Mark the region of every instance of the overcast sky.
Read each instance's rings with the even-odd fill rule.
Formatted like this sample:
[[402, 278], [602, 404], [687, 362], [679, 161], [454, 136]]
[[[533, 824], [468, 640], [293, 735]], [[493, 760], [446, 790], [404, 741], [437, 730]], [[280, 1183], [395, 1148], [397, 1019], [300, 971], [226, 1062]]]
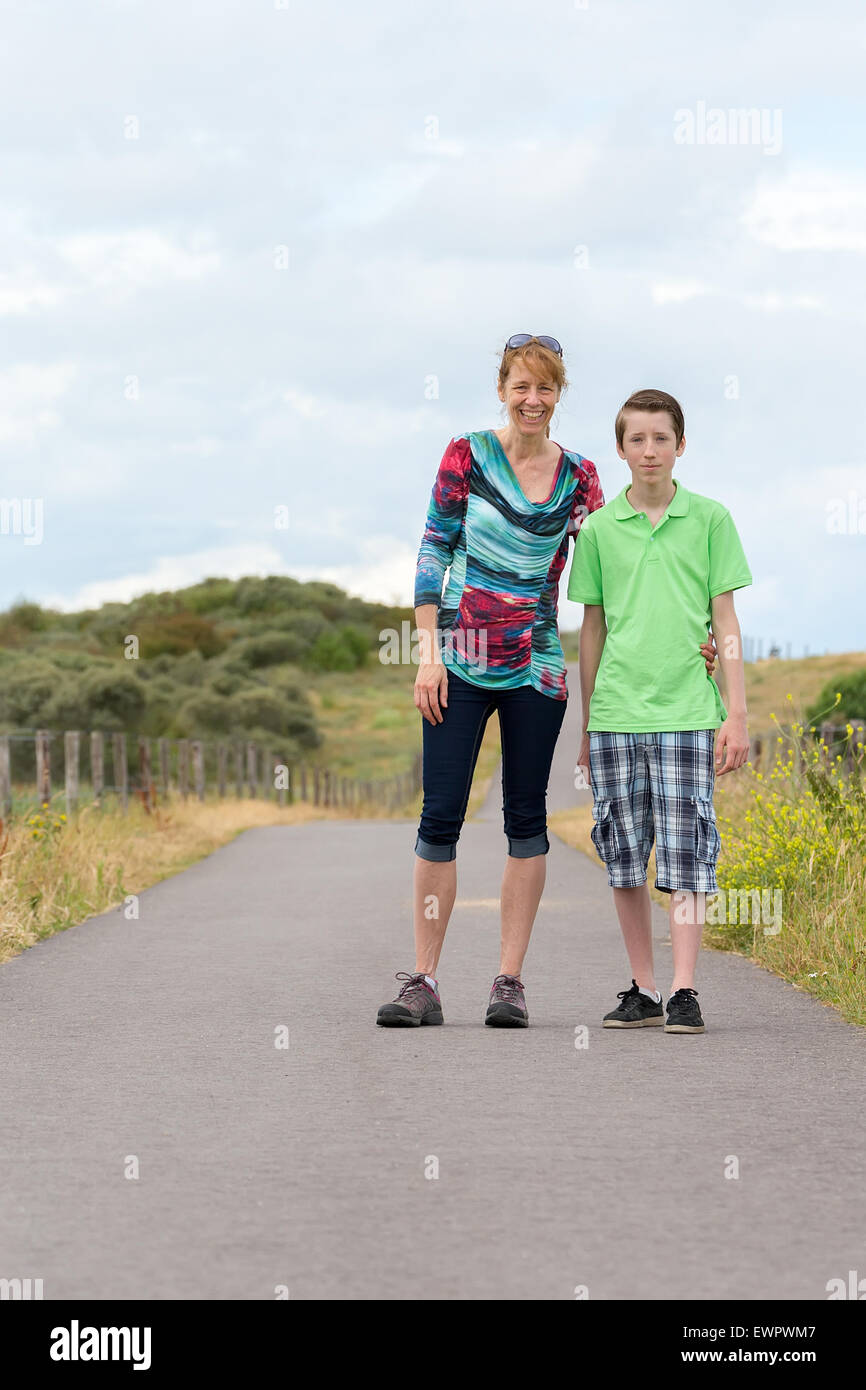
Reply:
[[[0, 267], [0, 447], [2, 451], [0, 605], [24, 597], [67, 610], [223, 575], [282, 573], [332, 580], [364, 597], [411, 602], [418, 545], [436, 467], [451, 436], [504, 423], [494, 378], [504, 338], [517, 331], [554, 333], [563, 343], [569, 382], [551, 436], [595, 461], [608, 499], [628, 480], [612, 440], [615, 411], [632, 389], [658, 385], [685, 406], [687, 446], [676, 472], [688, 488], [722, 500], [738, 525], [756, 582], [737, 598], [744, 633], [803, 652], [866, 648], [866, 452], [862, 424], [866, 247], [863, 83], [866, 13], [860, 3], [678, 3], [458, 0], [344, 0], [13, 3], [4, 3], [0, 124], [3, 254]], [[576, 627], [583, 611], [562, 589], [561, 625]]]

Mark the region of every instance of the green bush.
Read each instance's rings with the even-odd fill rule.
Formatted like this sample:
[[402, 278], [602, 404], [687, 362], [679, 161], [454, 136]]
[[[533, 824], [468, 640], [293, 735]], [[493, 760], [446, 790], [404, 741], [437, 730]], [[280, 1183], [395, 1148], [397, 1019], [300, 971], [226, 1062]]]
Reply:
[[45, 724], [43, 713], [57, 686], [60, 674], [57, 667], [49, 663], [30, 659], [26, 660], [19, 659], [5, 675], [0, 690], [0, 720], [5, 725], [16, 727], [41, 727]]
[[8, 618], [15, 626], [27, 632], [34, 632], [47, 630], [50, 622], [49, 616], [37, 603], [21, 601], [10, 607], [7, 611]]
[[225, 649], [225, 644], [216, 631], [211, 621], [189, 612], [181, 612], [162, 617], [145, 618], [136, 625], [131, 625], [129, 631], [136, 633], [139, 639], [139, 652], [142, 659], [148, 659], [164, 654], [181, 656], [196, 650], [205, 658], [216, 656]]
[[352, 671], [366, 663], [370, 648], [370, 641], [366, 634], [356, 626], [345, 624], [338, 628], [329, 630], [321, 634], [308, 654], [307, 663], [311, 668], [326, 671]]
[[232, 727], [240, 731], [247, 730], [257, 725], [273, 734], [288, 733], [288, 705], [275, 691], [265, 688], [241, 690], [229, 698], [228, 703], [230, 707], [232, 719]]
[[77, 728], [81, 730], [136, 731], [147, 702], [146, 690], [132, 670], [98, 667], [86, 670], [74, 684], [68, 679], [59, 683], [55, 680], [56, 691], [41, 713], [47, 725], [59, 729]]
[[187, 699], [177, 713], [174, 722], [177, 737], [199, 737], [206, 738], [218, 735], [222, 736], [233, 732], [235, 724], [232, 705], [227, 698], [206, 691], [198, 692]]
[[283, 631], [295, 634], [301, 639], [305, 646], [311, 647], [322, 633], [328, 630], [329, 623], [318, 610], [311, 608], [305, 608], [290, 612], [274, 615], [272, 621], [274, 626]]
[[253, 669], [290, 662], [298, 662], [306, 652], [306, 643], [298, 635], [287, 632], [269, 632], [249, 639], [243, 645], [238, 655]]
[[181, 591], [181, 596], [187, 608], [192, 612], [199, 614], [233, 608], [237, 587], [237, 581], [215, 577], [206, 579], [201, 583]]
[[235, 605], [240, 613], [273, 612], [295, 605], [299, 596], [306, 587], [301, 582], [290, 577], [277, 575], [263, 578], [255, 577], [245, 577], [238, 581], [235, 596]]
[[193, 686], [203, 686], [207, 673], [205, 658], [200, 650], [194, 650], [181, 657], [175, 658], [170, 669], [171, 678], [182, 684]]
[[225, 696], [233, 695], [247, 683], [242, 673], [224, 666], [220, 671], [213, 674], [210, 680], [210, 690], [218, 695]]
[[[866, 669], [829, 681], [824, 687], [814, 703], [806, 711], [806, 719], [811, 724], [825, 721], [841, 725], [853, 720], [866, 720]], [[836, 704], [837, 693], [841, 694], [841, 700]]]

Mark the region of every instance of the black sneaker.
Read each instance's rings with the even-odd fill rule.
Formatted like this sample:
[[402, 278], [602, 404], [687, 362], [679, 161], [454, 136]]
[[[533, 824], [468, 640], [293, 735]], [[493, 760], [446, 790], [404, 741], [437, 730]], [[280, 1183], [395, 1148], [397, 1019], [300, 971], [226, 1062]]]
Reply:
[[526, 1008], [523, 984], [518, 977], [503, 974], [496, 977], [491, 988], [484, 1024], [502, 1027], [528, 1027], [528, 1012]]
[[395, 1000], [379, 1007], [376, 1024], [388, 1026], [419, 1026], [423, 1024], [434, 1025], [443, 1023], [443, 1015], [438, 989], [434, 990], [428, 983], [423, 973], [410, 974], [406, 972], [398, 972], [395, 978], [405, 980]]
[[664, 1012], [661, 1000], [657, 1003], [641, 992], [633, 978], [632, 987], [626, 991], [619, 992], [617, 996], [622, 1002], [616, 1009], [604, 1016], [603, 1027], [634, 1028], [649, 1026], [661, 1026], [664, 1022]]
[[705, 1027], [696, 998], [697, 992], [690, 988], [680, 988], [669, 998], [667, 1005], [668, 1016], [665, 1025], [665, 1032], [696, 1033], [705, 1031]]

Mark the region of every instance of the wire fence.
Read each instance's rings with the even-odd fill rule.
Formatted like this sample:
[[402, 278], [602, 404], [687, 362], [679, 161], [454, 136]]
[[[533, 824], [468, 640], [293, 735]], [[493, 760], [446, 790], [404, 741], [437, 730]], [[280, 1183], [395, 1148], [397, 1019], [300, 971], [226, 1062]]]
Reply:
[[151, 738], [122, 732], [38, 730], [0, 735], [0, 814], [4, 819], [48, 806], [63, 796], [67, 815], [88, 803], [100, 808], [110, 801], [125, 812], [131, 799], [139, 800], [149, 812], [161, 801], [237, 797], [267, 798], [282, 806], [307, 802], [315, 806], [340, 808], [360, 814], [373, 810], [396, 811], [413, 800], [421, 786], [421, 753], [405, 773], [378, 779], [359, 779], [318, 764], [286, 761], [278, 746], [266, 747], [255, 741]]

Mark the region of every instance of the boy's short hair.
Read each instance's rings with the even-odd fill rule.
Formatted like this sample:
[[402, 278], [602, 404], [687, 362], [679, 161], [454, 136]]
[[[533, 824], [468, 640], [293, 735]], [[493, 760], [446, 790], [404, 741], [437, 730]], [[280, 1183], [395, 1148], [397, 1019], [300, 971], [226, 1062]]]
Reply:
[[632, 394], [620, 409], [616, 417], [615, 428], [617, 444], [622, 450], [626, 423], [626, 413], [631, 410], [668, 413], [671, 417], [678, 447], [684, 436], [684, 416], [681, 406], [675, 398], [662, 390], [654, 389], [642, 389]]

